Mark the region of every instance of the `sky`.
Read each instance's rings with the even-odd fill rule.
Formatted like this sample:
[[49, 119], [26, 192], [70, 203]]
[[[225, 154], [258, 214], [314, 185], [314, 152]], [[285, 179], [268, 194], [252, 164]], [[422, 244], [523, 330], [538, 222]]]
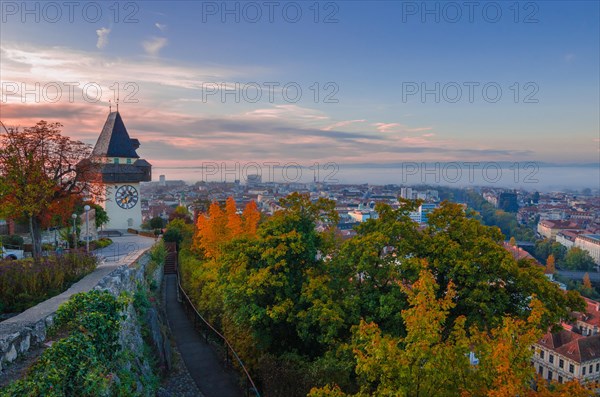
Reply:
[[429, 162], [484, 162], [576, 164], [600, 165], [600, 1], [462, 2], [414, 1], [245, 1], [21, 2], [3, 1], [0, 29], [1, 120], [7, 125], [27, 127], [41, 119], [62, 122], [64, 134], [93, 145], [115, 100], [130, 134], [142, 142], [138, 153], [155, 165], [154, 176], [180, 168], [194, 169], [208, 162], [293, 164], [305, 167], [333, 163], [341, 169]]

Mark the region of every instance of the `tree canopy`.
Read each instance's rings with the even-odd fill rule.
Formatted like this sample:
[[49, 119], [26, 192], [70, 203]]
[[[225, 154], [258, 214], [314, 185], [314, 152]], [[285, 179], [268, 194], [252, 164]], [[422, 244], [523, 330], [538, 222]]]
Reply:
[[[527, 390], [534, 375], [531, 365], [531, 345], [547, 327], [568, 316], [571, 310], [583, 310], [584, 302], [576, 292], [565, 293], [544, 276], [544, 268], [528, 260], [517, 261], [503, 246], [504, 238], [499, 229], [482, 225], [476, 217], [456, 204], [444, 203], [429, 215], [427, 226], [421, 227], [408, 217], [418, 203], [403, 201], [398, 209], [382, 204], [376, 206], [379, 217], [357, 225], [355, 237], [342, 241], [335, 233], [335, 202], [325, 199], [311, 200], [309, 196], [295, 193], [280, 201], [281, 210], [260, 222], [258, 211], [246, 208], [240, 216], [232, 197], [222, 207], [213, 202], [207, 213], [199, 216], [191, 248], [183, 250], [180, 263], [184, 285], [198, 308], [232, 343], [251, 370], [260, 375], [266, 395], [304, 396], [313, 388], [312, 395], [441, 396], [507, 396]], [[474, 354], [481, 364], [475, 368], [468, 358]]]
[[95, 188], [91, 183], [96, 175], [94, 165], [89, 159], [92, 147], [79, 141], [74, 141], [61, 134], [62, 125], [58, 123], [49, 123], [42, 120], [32, 127], [22, 128], [4, 128], [0, 133], [0, 200], [3, 204], [0, 208], [0, 216], [9, 218], [24, 219], [29, 223], [34, 249], [34, 255], [39, 256], [41, 252], [41, 228], [44, 221], [51, 218], [55, 214], [71, 213], [75, 202], [74, 198], [92, 194]]

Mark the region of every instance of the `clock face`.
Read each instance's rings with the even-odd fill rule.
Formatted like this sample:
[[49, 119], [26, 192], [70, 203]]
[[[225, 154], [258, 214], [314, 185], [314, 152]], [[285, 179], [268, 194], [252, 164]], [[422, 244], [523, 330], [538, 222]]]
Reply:
[[124, 209], [128, 209], [133, 208], [137, 204], [138, 200], [138, 193], [134, 186], [128, 185], [123, 185], [116, 190], [115, 196], [115, 200], [118, 206]]

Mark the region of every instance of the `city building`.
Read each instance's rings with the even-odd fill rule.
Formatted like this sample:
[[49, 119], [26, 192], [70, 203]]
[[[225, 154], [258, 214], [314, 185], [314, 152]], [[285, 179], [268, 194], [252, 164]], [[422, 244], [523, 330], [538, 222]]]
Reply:
[[259, 174], [250, 174], [248, 175], [247, 176], [247, 185], [250, 186], [254, 186], [258, 185], [262, 183], [262, 176]]
[[600, 380], [600, 335], [590, 336], [585, 336], [569, 330], [563, 330], [557, 333], [546, 333], [534, 346], [533, 364], [536, 370], [544, 379], [557, 381], [561, 383], [575, 379], [585, 382]]
[[541, 220], [537, 226], [537, 230], [540, 235], [548, 239], [555, 240], [558, 232], [564, 230], [574, 229], [578, 229], [578, 225], [574, 222], [568, 221]]
[[357, 209], [358, 210], [349, 211], [348, 214], [354, 222], [364, 222], [369, 219], [377, 219], [377, 216], [378, 217], [376, 212], [371, 210], [367, 210]]
[[576, 321], [570, 324], [563, 324], [564, 329], [555, 333], [547, 332], [534, 346], [534, 355], [532, 360], [536, 370], [544, 379], [557, 381], [561, 383], [575, 379], [586, 382], [600, 380], [600, 303], [590, 299], [584, 298], [586, 302], [586, 313], [573, 312], [572, 315]]
[[413, 198], [413, 193], [412, 188], [408, 187], [402, 187], [400, 190], [400, 197], [406, 199], [412, 200]]
[[594, 260], [597, 265], [600, 265], [600, 234], [581, 234], [576, 237], [575, 242], [575, 246], [587, 251]]
[[420, 219], [420, 223], [424, 224], [427, 223], [428, 219], [428, 214], [430, 213], [437, 208], [438, 208], [438, 205], [434, 203], [424, 203], [419, 207]]
[[556, 233], [556, 241], [568, 249], [572, 248], [575, 244], [575, 241], [578, 235], [585, 232], [582, 230], [562, 230]]
[[517, 198], [517, 194], [514, 192], [503, 192], [498, 196], [497, 206], [498, 208], [508, 212], [517, 212], [519, 208]]

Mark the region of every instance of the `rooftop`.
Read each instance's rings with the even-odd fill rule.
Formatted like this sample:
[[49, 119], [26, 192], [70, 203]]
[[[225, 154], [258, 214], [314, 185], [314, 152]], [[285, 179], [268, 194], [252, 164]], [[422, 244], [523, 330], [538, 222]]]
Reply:
[[139, 158], [135, 150], [139, 147], [139, 140], [130, 138], [119, 112], [110, 112], [101, 133], [92, 152], [92, 156], [99, 157], [111, 157], [134, 158]]

